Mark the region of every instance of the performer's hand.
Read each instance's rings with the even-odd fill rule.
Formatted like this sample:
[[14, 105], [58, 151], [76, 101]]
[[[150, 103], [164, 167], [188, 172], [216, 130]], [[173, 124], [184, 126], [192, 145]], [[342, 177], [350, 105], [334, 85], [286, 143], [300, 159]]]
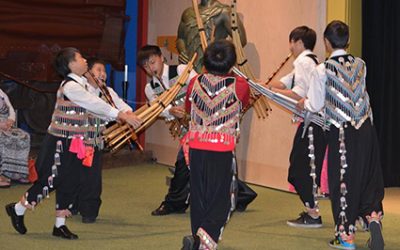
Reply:
[[185, 114], [185, 110], [183, 106], [174, 106], [170, 108], [169, 111], [170, 114], [178, 118], [183, 118]]
[[2, 131], [8, 130], [6, 129], [7, 127], [5, 120], [4, 122], [0, 122], [0, 130], [4, 130]]
[[6, 122], [9, 130], [10, 129], [11, 129], [14, 124], [14, 120], [8, 119]]
[[7, 131], [13, 126], [14, 122], [13, 120], [9, 119], [5, 120], [7, 121], [1, 122], [0, 123], [0, 130]]
[[124, 112], [120, 111], [118, 114], [118, 115], [117, 119], [122, 122], [126, 122], [132, 126], [136, 129], [137, 128], [141, 125], [143, 121], [139, 118], [132, 112]]
[[296, 105], [296, 109], [300, 111], [304, 110], [304, 104], [305, 98], [301, 98], [303, 99], [300, 99]]
[[144, 122], [132, 112], [133, 113], [127, 114], [126, 122], [130, 124], [135, 129], [136, 129]]
[[273, 86], [269, 84], [266, 84], [265, 87], [270, 90], [272, 91], [273, 90]]

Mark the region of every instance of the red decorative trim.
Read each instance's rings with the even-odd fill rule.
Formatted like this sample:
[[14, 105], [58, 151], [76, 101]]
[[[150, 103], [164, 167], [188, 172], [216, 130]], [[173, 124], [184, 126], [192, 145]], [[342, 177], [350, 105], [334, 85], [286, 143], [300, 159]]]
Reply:
[[[147, 44], [148, 30], [148, 21], [149, 5], [148, 0], [138, 0], [138, 33], [137, 35], [138, 41], [137, 43], [138, 49]], [[136, 100], [142, 103], [146, 101], [145, 93], [144, 90], [146, 82], [146, 74], [142, 69], [138, 68], [136, 72], [137, 81], [136, 88]], [[139, 143], [145, 148], [145, 133], [141, 133], [138, 137]]]

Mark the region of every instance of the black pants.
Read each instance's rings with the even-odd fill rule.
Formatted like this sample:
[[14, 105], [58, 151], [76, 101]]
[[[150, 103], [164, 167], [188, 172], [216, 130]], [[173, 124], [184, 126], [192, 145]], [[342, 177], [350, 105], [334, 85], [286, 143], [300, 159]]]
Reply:
[[[80, 178], [80, 171], [82, 167], [82, 161], [78, 159], [76, 154], [68, 151], [70, 140], [53, 136], [54, 135], [47, 134], [44, 139], [42, 146], [36, 161], [36, 167], [38, 175], [38, 179], [27, 191], [28, 195], [26, 200], [30, 203], [39, 201], [39, 196], [44, 196], [45, 190], [49, 190], [49, 193], [56, 190], [56, 210], [62, 210], [67, 209], [72, 207], [75, 195], [79, 186]], [[60, 154], [59, 152], [61, 165], [57, 167], [57, 175], [52, 180], [52, 186], [49, 182], [53, 173], [52, 171], [52, 167], [55, 163], [55, 155], [58, 140], [62, 142], [62, 151]]]
[[[181, 148], [178, 153], [175, 165], [175, 170], [173, 178], [171, 180], [170, 186], [164, 202], [165, 207], [170, 211], [185, 211], [189, 205], [190, 185], [189, 181], [190, 179], [190, 171], [185, 161], [183, 152]], [[245, 210], [250, 203], [257, 197], [257, 193], [253, 190], [245, 183], [238, 179], [237, 180], [238, 188], [237, 186], [238, 193], [237, 200], [236, 209], [241, 212]]]
[[[294, 187], [304, 205], [314, 209], [315, 203], [313, 193], [313, 180], [310, 174], [311, 170], [309, 152], [310, 154], [308, 132], [308, 127], [303, 139], [301, 138], [303, 131], [304, 123], [301, 123], [296, 132], [293, 143], [292, 150], [290, 156], [290, 163], [288, 176], [288, 180]], [[315, 160], [316, 172], [317, 177], [316, 180], [318, 187], [320, 184], [320, 179], [324, 157], [327, 143], [324, 132], [320, 127], [312, 123], [308, 126], [313, 128], [313, 140]]]
[[207, 233], [217, 244], [221, 231], [228, 219], [231, 207], [231, 186], [233, 174], [232, 166], [233, 152], [219, 152], [190, 149], [190, 165], [191, 173], [190, 177], [191, 193], [191, 202], [190, 206], [191, 212], [191, 222], [192, 234], [195, 236], [200, 228], [207, 232]]
[[80, 183], [78, 191], [76, 195], [74, 207], [84, 217], [93, 218], [97, 218], [102, 201], [101, 202], [102, 184], [102, 152], [96, 149], [95, 148], [95, 152], [91, 168], [85, 166], [80, 169]]
[[341, 171], [339, 147], [339, 129], [333, 126], [330, 127], [329, 138], [328, 169], [328, 175], [330, 195], [334, 220], [336, 226], [341, 224], [340, 212], [342, 211], [340, 199], [342, 195], [340, 188], [341, 184], [345, 183], [347, 190], [347, 194], [345, 195], [347, 206], [345, 213], [347, 221], [344, 225], [347, 232], [350, 225], [354, 225], [358, 216], [364, 217], [369, 215], [374, 211], [378, 212], [383, 210], [382, 205], [382, 201], [384, 197], [384, 187], [379, 155], [379, 146], [375, 129], [372, 125], [368, 118], [358, 130], [349, 124], [344, 129], [345, 134], [346, 158], [348, 166], [344, 175], [343, 181], [340, 180]]
[[183, 151], [181, 147], [178, 153], [175, 165], [175, 170], [173, 178], [171, 180], [170, 186], [167, 194], [165, 198], [164, 204], [167, 210], [172, 211], [185, 211], [189, 205], [189, 199], [188, 201], [190, 190], [190, 185], [189, 181], [190, 177], [190, 172], [185, 160]]
[[[170, 184], [164, 203], [166, 208], [170, 211], [184, 211], [188, 208], [189, 204], [190, 186], [189, 179], [190, 181], [190, 171], [186, 163], [182, 148], [181, 148], [178, 153], [175, 164], [175, 171]], [[236, 202], [236, 211], [243, 212], [252, 201], [257, 197], [257, 193], [241, 180], [237, 179], [237, 188], [238, 192]]]

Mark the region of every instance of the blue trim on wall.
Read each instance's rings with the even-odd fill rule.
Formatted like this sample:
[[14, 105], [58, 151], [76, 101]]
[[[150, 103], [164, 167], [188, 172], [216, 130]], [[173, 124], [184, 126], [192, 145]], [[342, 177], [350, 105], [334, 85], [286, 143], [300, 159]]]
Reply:
[[[125, 64], [128, 65], [128, 81], [129, 83], [127, 93], [127, 98], [126, 102], [135, 110], [136, 104], [136, 65], [137, 43], [138, 13], [138, 0], [126, 0], [126, 14], [130, 19], [126, 24], [125, 47]], [[124, 79], [124, 71], [114, 71], [114, 76], [113, 80], [114, 84], [114, 89], [121, 98], [122, 96], [122, 86]]]

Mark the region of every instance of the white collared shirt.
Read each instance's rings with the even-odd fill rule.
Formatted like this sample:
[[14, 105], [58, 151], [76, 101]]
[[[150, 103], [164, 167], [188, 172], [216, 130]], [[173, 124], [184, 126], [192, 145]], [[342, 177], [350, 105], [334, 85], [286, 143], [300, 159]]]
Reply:
[[[325, 85], [327, 80], [325, 64], [321, 62], [315, 69], [311, 74], [312, 80], [312, 87], [311, 85], [307, 94], [307, 98], [304, 103], [304, 107], [308, 110], [315, 113], [320, 111], [324, 107], [325, 103]], [[345, 50], [339, 49], [332, 52], [329, 58], [348, 54]]]
[[[163, 73], [161, 77], [163, 84], [161, 84], [158, 78], [153, 76], [151, 80], [155, 83], [157, 83], [161, 86], [165, 85], [167, 89], [171, 88], [169, 78], [169, 65], [165, 64], [164, 63]], [[150, 103], [156, 99], [158, 97], [151, 86], [150, 82], [146, 84], [145, 89], [145, 94], [147, 99]], [[171, 105], [170, 105], [159, 115], [167, 119], [174, 119], [174, 115], [173, 117], [169, 112], [170, 107], [171, 109]], [[187, 65], [181, 64], [177, 66], [177, 73], [179, 77], [184, 71]], [[197, 75], [197, 74], [193, 69], [190, 73], [186, 83], [188, 85], [191, 79]]]
[[113, 107], [88, 89], [92, 88], [85, 78], [77, 75], [73, 73], [68, 74], [68, 76], [76, 81], [68, 81], [64, 84], [63, 89], [63, 94], [72, 102], [84, 108], [94, 115], [106, 120], [114, 120], [118, 117], [119, 110]]
[[[123, 112], [132, 111], [132, 109], [129, 105], [124, 102], [122, 98], [120, 98], [116, 92], [110, 87], [107, 87], [108, 90], [113, 101], [115, 105], [118, 110]], [[100, 96], [101, 91], [98, 87], [96, 88], [89, 84], [89, 91], [95, 94], [96, 96]]]
[[294, 76], [294, 84], [292, 90], [294, 92], [298, 95], [302, 97], [306, 97], [311, 81], [311, 72], [315, 69], [316, 65], [313, 59], [306, 55], [313, 54], [314, 53], [310, 50], [306, 50], [301, 53], [298, 56], [294, 61], [293, 64], [294, 69], [287, 75], [281, 78], [280, 80], [286, 87], [286, 89], [291, 89]]

